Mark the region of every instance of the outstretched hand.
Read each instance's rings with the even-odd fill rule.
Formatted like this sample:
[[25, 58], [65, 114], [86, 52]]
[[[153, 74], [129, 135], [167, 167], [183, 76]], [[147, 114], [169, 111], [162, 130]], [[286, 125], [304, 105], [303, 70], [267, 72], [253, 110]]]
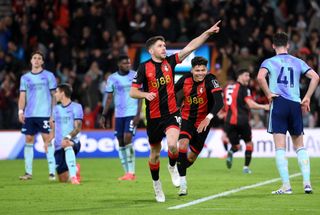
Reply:
[[220, 27], [218, 25], [220, 24], [221, 20], [220, 20], [214, 24], [208, 31], [208, 33], [212, 34], [217, 33], [220, 31]]

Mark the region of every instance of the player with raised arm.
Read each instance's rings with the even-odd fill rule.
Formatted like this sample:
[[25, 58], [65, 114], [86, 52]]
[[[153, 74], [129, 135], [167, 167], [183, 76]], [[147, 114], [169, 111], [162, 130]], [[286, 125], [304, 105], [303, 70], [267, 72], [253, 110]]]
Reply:
[[76, 154], [80, 151], [80, 142], [79, 138], [82, 125], [83, 114], [83, 110], [81, 104], [71, 101], [72, 87], [68, 84], [60, 84], [57, 88], [55, 94], [56, 99], [58, 103], [54, 108], [53, 113], [53, 123], [52, 130], [50, 134], [50, 139], [54, 138], [55, 152], [55, 157], [57, 166], [56, 168], [58, 176], [60, 182], [66, 182], [70, 180], [72, 184], [80, 184], [80, 180], [79, 175], [77, 176], [76, 158]]
[[245, 160], [243, 169], [243, 173], [248, 173], [249, 175], [252, 171], [248, 168], [251, 162], [253, 149], [252, 134], [251, 127], [249, 123], [250, 117], [250, 109], [256, 109], [269, 110], [269, 104], [264, 104], [266, 105], [256, 103], [253, 99], [251, 95], [250, 89], [248, 87], [250, 79], [250, 72], [246, 69], [240, 69], [237, 73], [237, 81], [233, 83], [229, 83], [224, 90], [224, 96], [225, 118], [224, 130], [231, 144], [231, 147], [228, 153], [226, 161], [227, 166], [229, 169], [232, 167], [233, 155], [236, 151], [237, 152], [240, 146], [240, 139], [244, 140], [246, 146], [245, 153]]
[[[271, 104], [269, 121], [268, 132], [273, 134], [276, 150], [276, 163], [282, 182], [282, 188], [272, 192], [274, 194], [291, 194], [292, 192], [289, 177], [288, 166], [288, 162], [285, 157], [286, 141], [286, 134], [288, 130], [297, 154], [299, 166], [303, 177], [303, 182], [304, 192], [308, 194], [312, 192], [310, 177], [310, 163], [308, 154], [303, 142], [303, 129], [302, 112], [310, 111], [310, 100], [313, 93], [318, 86], [319, 78], [318, 74], [303, 61], [300, 59], [288, 54], [289, 45], [288, 41], [288, 37], [286, 33], [281, 32], [274, 34], [273, 41], [273, 47], [276, 52], [276, 56], [265, 60], [261, 65], [258, 75], [258, 81], [268, 99]], [[302, 75], [310, 79], [309, 87], [302, 101], [300, 97], [300, 79]], [[266, 79], [267, 75], [269, 80], [269, 86]]]
[[178, 194], [179, 196], [187, 195], [187, 183], [186, 176], [187, 168], [191, 166], [195, 162], [203, 147], [209, 132], [212, 125], [211, 119], [220, 111], [223, 106], [222, 88], [220, 86], [214, 75], [208, 73], [207, 66], [208, 60], [202, 57], [196, 57], [191, 60], [192, 68], [191, 73], [189, 73], [180, 78], [175, 85], [175, 91], [178, 93], [181, 89], [183, 93], [183, 103], [181, 109], [181, 119], [182, 117], [181, 128], [179, 138], [179, 146], [178, 169], [180, 177], [180, 188]]
[[146, 47], [151, 56], [149, 60], [140, 64], [136, 76], [133, 80], [130, 96], [134, 98], [146, 98], [147, 133], [151, 148], [150, 152], [149, 165], [153, 181], [153, 186], [157, 202], [165, 202], [165, 197], [159, 177], [161, 141], [164, 136], [167, 138], [169, 163], [168, 167], [174, 186], [180, 186], [180, 180], [176, 165], [178, 154], [177, 143], [179, 135], [179, 121], [180, 115], [176, 103], [174, 87], [174, 70], [175, 66], [186, 58], [192, 52], [200, 46], [213, 34], [219, 32], [219, 26], [220, 20], [199, 36], [191, 41], [187, 46], [177, 53], [167, 57], [165, 39], [161, 36], [157, 36], [149, 38], [146, 43]]
[[56, 88], [56, 80], [54, 75], [50, 72], [44, 69], [43, 70], [44, 56], [40, 51], [36, 51], [31, 54], [31, 64], [32, 66], [31, 71], [21, 76], [20, 83], [20, 92], [18, 104], [19, 110], [18, 114], [20, 123], [22, 123], [22, 127], [21, 131], [25, 136], [24, 158], [25, 160], [25, 175], [18, 177], [22, 180], [28, 180], [32, 179], [34, 150], [33, 147], [36, 133], [41, 133], [44, 144], [49, 170], [49, 180], [55, 180], [55, 169], [54, 148], [49, 139], [50, 125], [50, 118], [52, 113], [52, 109], [55, 104], [54, 91]]
[[123, 55], [118, 57], [118, 71], [109, 76], [106, 87], [105, 92], [108, 93], [105, 106], [100, 121], [100, 125], [105, 129], [105, 118], [113, 99], [114, 99], [115, 115], [115, 135], [117, 138], [119, 145], [119, 157], [122, 165], [125, 172], [125, 175], [117, 179], [120, 180], [135, 180], [135, 157], [132, 139], [135, 133], [136, 128], [139, 122], [140, 117], [141, 105], [141, 100], [135, 99], [130, 97], [129, 94], [132, 82], [136, 72], [132, 70], [130, 70], [131, 66], [130, 58], [126, 55]]

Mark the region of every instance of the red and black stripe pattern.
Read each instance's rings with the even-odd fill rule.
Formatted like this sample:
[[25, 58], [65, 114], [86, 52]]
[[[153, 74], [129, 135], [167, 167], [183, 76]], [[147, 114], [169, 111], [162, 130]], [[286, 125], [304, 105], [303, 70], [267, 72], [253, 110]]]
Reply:
[[212, 93], [219, 91], [223, 91], [217, 83], [215, 76], [211, 74], [206, 75], [204, 81], [200, 82], [196, 82], [194, 81], [191, 73], [188, 73], [181, 78], [176, 84], [175, 87], [176, 91], [183, 89], [184, 98], [183, 103], [181, 110], [182, 119], [192, 121], [197, 128], [200, 123], [207, 115], [211, 110], [214, 104]]
[[175, 97], [174, 84], [174, 69], [176, 64], [180, 63], [177, 53], [168, 57], [164, 59], [162, 63], [157, 63], [151, 59], [141, 64], [138, 69], [136, 77], [133, 80], [132, 86], [139, 88], [143, 87], [144, 92], [153, 92], [156, 94], [156, 98], [151, 101], [146, 101], [146, 110], [147, 118], [151, 119], [158, 118], [172, 114], [178, 111]]
[[250, 112], [250, 111], [245, 101], [247, 99], [252, 99], [252, 97], [250, 91], [247, 87], [242, 85], [238, 82], [230, 84], [229, 84], [225, 87], [224, 92], [224, 105], [226, 113], [225, 122], [230, 124], [233, 125], [241, 125], [249, 122]]

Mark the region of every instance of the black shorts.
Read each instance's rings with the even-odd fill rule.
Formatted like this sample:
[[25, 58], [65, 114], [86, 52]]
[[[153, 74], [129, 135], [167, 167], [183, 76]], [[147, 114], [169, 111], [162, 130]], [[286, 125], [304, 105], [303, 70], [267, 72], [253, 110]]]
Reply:
[[156, 144], [162, 141], [162, 140], [165, 135], [166, 130], [172, 127], [179, 129], [181, 117], [180, 119], [180, 113], [178, 112], [175, 113], [161, 118], [149, 119], [147, 121], [147, 133], [149, 140], [150, 145]]
[[22, 126], [22, 128], [21, 130], [23, 134], [30, 135], [34, 135], [38, 133], [38, 132], [42, 133], [46, 133], [46, 134], [50, 133], [50, 125], [49, 121], [51, 119], [48, 117], [27, 117], [25, 118], [25, 122]]
[[206, 139], [210, 130], [212, 124], [210, 123], [206, 130], [204, 132], [200, 133], [197, 132], [197, 127], [195, 127], [194, 123], [187, 120], [182, 119], [181, 127], [180, 131], [179, 140], [185, 138], [189, 139], [189, 144], [190, 150], [197, 154], [200, 154], [201, 150], [202, 150]]
[[[68, 171], [68, 167], [66, 161], [65, 155], [65, 151], [64, 148], [62, 148], [60, 149], [55, 151], [54, 156], [55, 156], [56, 164], [56, 170], [58, 174], [61, 174], [67, 171]], [[76, 156], [80, 150], [81, 146], [80, 142], [73, 145], [73, 149]]]
[[240, 143], [240, 139], [244, 140], [245, 143], [250, 142], [252, 138], [252, 134], [250, 125], [248, 123], [241, 125], [232, 125], [228, 123], [227, 122], [224, 126], [224, 130], [232, 145], [237, 145]]

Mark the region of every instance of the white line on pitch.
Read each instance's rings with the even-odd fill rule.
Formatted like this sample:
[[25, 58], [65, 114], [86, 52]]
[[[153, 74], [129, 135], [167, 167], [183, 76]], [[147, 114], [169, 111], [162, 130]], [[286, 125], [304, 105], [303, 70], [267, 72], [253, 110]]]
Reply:
[[[169, 209], [179, 209], [190, 206], [194, 205], [207, 201], [221, 197], [229, 195], [235, 193], [245, 190], [258, 187], [276, 182], [281, 180], [281, 178], [277, 178], [273, 179], [246, 186], [241, 187], [236, 189], [234, 189], [224, 192], [210, 196], [202, 198], [192, 201], [188, 203], [178, 205], [167, 208]], [[291, 178], [296, 177], [301, 175], [301, 173], [296, 173], [289, 176]]]

